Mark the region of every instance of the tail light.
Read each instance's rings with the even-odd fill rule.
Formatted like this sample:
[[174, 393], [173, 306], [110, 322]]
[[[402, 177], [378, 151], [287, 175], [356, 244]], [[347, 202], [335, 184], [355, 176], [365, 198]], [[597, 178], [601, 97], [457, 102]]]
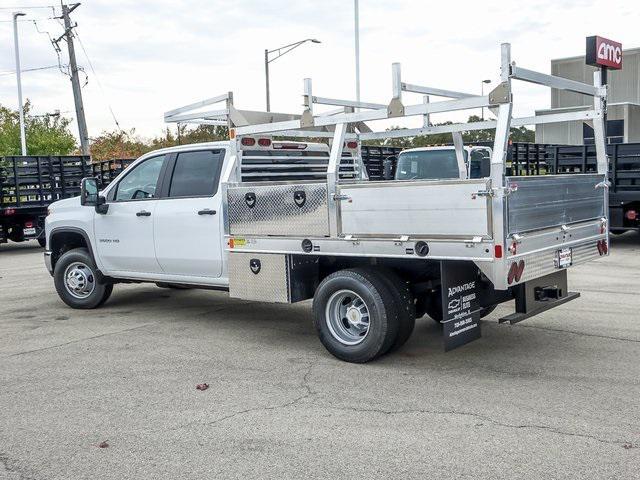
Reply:
[[355, 141], [350, 141], [346, 142], [346, 147], [350, 149], [356, 149], [358, 145], [359, 144]]
[[267, 147], [271, 146], [271, 139], [265, 138], [262, 138], [258, 139], [258, 145], [262, 147]]
[[628, 220], [633, 221], [637, 219], [638, 217], [637, 211], [633, 210], [628, 210], [625, 214], [625, 216]]
[[307, 144], [303, 143], [298, 144], [288, 143], [274, 143], [273, 146], [274, 149], [278, 149], [299, 150], [303, 150], [307, 148]]
[[509, 285], [515, 281], [516, 283], [520, 281], [524, 272], [525, 264], [524, 260], [520, 260], [519, 262], [512, 262], [507, 277], [507, 281]]
[[16, 212], [17, 211], [13, 208], [6, 208], [3, 212], [4, 215], [9, 216], [14, 215]]
[[517, 263], [513, 262], [510, 267], [508, 274], [507, 279], [508, 284], [510, 285], [514, 282], [517, 271]]
[[242, 137], [241, 144], [244, 146], [254, 146], [256, 142], [257, 141], [253, 138], [249, 137], [244, 137], [243, 139]]
[[520, 260], [517, 265], [515, 277], [515, 282], [519, 282], [523, 274], [525, 266], [525, 264], [524, 260]]
[[494, 257], [497, 258], [502, 258], [503, 256], [503, 252], [502, 245], [496, 244], [494, 247]]
[[597, 243], [597, 248], [600, 255], [606, 255], [608, 252], [608, 245], [606, 241], [607, 240], [599, 240]]

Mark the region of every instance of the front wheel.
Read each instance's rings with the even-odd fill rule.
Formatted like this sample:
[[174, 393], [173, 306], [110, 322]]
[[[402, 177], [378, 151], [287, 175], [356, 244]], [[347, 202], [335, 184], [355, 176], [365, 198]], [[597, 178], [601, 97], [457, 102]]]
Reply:
[[86, 248], [76, 248], [63, 254], [56, 263], [54, 271], [54, 282], [56, 290], [61, 300], [69, 306], [76, 309], [92, 309], [100, 306], [111, 296], [113, 284], [103, 283], [98, 280], [97, 267]]
[[313, 302], [314, 325], [321, 341], [327, 350], [336, 357], [342, 360], [355, 363], [364, 363], [386, 353], [396, 340], [398, 332], [398, 314], [393, 296], [383, 281], [368, 272], [356, 269], [348, 269], [336, 272], [326, 277], [317, 288]]

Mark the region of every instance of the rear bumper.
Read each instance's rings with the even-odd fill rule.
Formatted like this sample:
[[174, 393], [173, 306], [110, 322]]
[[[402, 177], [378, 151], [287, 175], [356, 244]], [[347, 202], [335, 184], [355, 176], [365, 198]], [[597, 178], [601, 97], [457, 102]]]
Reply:
[[516, 312], [499, 319], [500, 324], [507, 322], [514, 324], [543, 312], [561, 305], [577, 298], [581, 295], [577, 292], [568, 292], [567, 270], [563, 269], [547, 275], [530, 280], [513, 287], [513, 291]]
[[53, 276], [52, 257], [52, 252], [48, 250], [44, 252], [44, 262], [47, 269], [51, 276]]

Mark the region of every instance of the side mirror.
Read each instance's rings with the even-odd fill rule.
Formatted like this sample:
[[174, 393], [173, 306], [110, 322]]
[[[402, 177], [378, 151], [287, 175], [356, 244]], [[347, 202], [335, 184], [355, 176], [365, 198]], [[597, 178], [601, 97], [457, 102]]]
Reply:
[[95, 207], [96, 212], [100, 214], [106, 214], [108, 210], [108, 204], [106, 204], [106, 198], [99, 195], [98, 184], [97, 179], [89, 177], [82, 179], [81, 186], [81, 205], [86, 206], [91, 206]]
[[394, 180], [394, 167], [397, 161], [397, 157], [393, 156], [389, 156], [383, 160], [383, 180]]
[[83, 178], [81, 184], [81, 205], [86, 206], [94, 206], [94, 207], [98, 205], [98, 184], [96, 178]]

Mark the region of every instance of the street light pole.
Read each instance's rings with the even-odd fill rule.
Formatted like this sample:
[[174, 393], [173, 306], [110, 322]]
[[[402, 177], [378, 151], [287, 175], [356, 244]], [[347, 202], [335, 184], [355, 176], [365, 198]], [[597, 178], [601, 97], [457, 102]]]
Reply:
[[[316, 43], [321, 43], [321, 40], [313, 39], [309, 38], [296, 42], [271, 50], [265, 49], [265, 65], [266, 99], [266, 109], [269, 113], [270, 109], [270, 95], [269, 72], [269, 63], [273, 62], [282, 56], [288, 53], [294, 49], [307, 42]], [[269, 55], [276, 52], [278, 54], [273, 58], [269, 59]]]
[[22, 96], [21, 73], [21, 69], [18, 40], [17, 19], [19, 16], [23, 16], [26, 14], [19, 12], [14, 12], [13, 15], [14, 40], [15, 52], [16, 71], [17, 79], [18, 99], [19, 107], [18, 105], [20, 124], [21, 146], [22, 157], [27, 155], [25, 125], [23, 102]]
[[267, 112], [270, 112], [270, 95], [269, 74], [269, 59], [268, 57], [269, 53], [268, 49], [265, 49], [265, 68], [266, 90], [266, 108]]
[[[492, 81], [490, 79], [486, 79], [481, 81], [481, 96], [484, 96], [484, 84], [488, 84]], [[481, 110], [481, 118], [483, 122], [485, 120], [484, 113], [484, 107], [482, 107]]]
[[355, 41], [355, 70], [356, 82], [356, 99], [359, 103], [360, 99], [360, 56], [359, 33], [359, 0], [354, 0], [354, 19]]

